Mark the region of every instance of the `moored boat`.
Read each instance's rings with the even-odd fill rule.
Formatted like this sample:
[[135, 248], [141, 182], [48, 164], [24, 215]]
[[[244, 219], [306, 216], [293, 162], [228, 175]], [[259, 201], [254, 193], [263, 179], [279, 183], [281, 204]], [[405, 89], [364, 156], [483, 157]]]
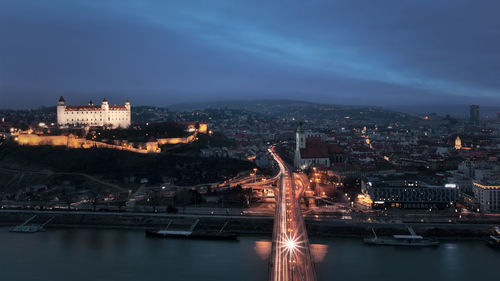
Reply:
[[492, 235], [486, 240], [486, 244], [491, 247], [496, 249], [500, 249], [500, 237]]
[[410, 235], [394, 235], [391, 237], [378, 237], [375, 232], [373, 228], [372, 229], [373, 236], [364, 239], [364, 244], [375, 245], [400, 246], [413, 247], [435, 247], [440, 245], [439, 241], [432, 239], [425, 238], [421, 236], [416, 234], [411, 227], [407, 227], [410, 232]]
[[500, 227], [496, 226], [494, 229], [495, 234], [490, 236], [486, 241], [486, 244], [491, 247], [496, 249], [500, 249]]
[[178, 230], [170, 230], [166, 229], [160, 230], [146, 230], [146, 235], [152, 237], [172, 238], [195, 239], [218, 240], [237, 240], [237, 234], [233, 233], [223, 232], [223, 230], [227, 224], [227, 221], [224, 225], [219, 231], [196, 231], [194, 230], [200, 220], [196, 220], [188, 231]]
[[48, 220], [43, 224], [27, 224], [36, 218], [36, 214], [24, 222], [23, 224], [12, 227], [9, 231], [11, 232], [26, 233], [33, 233], [37, 232], [46, 231], [45, 230], [44, 226], [50, 222], [51, 220], [52, 222], [53, 217]]

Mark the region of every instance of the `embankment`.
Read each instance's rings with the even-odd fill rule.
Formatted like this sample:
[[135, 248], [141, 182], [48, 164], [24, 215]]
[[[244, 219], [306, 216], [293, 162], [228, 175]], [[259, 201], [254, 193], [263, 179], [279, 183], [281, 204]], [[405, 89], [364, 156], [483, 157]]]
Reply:
[[[230, 216], [175, 214], [164, 214], [117, 212], [64, 211], [40, 211], [18, 210], [0, 210], [0, 224], [8, 226], [19, 224], [36, 213], [37, 217], [32, 223], [42, 223], [54, 216], [54, 218], [47, 227], [81, 227], [139, 229], [163, 228], [170, 224], [170, 229], [188, 229], [195, 220], [199, 218], [198, 230], [219, 230], [225, 222], [229, 222], [225, 231], [243, 234], [252, 234], [272, 235], [273, 217], [245, 216]], [[306, 220], [309, 237], [362, 237], [370, 235], [372, 227], [380, 235], [407, 234], [406, 224], [370, 223], [341, 220]], [[411, 225], [418, 234], [429, 237], [456, 239], [482, 238], [488, 236], [493, 225], [478, 223], [443, 224], [421, 223], [416, 223]]]

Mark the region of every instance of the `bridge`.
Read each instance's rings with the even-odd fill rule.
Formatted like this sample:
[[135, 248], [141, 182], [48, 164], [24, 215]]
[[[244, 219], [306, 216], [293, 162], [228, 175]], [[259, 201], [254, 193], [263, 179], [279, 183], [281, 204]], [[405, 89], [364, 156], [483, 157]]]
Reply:
[[307, 281], [316, 281], [316, 276], [310, 250], [307, 232], [300, 207], [301, 190], [296, 187], [294, 175], [275, 151], [273, 146], [268, 150], [278, 164], [280, 169], [279, 176], [279, 185], [275, 193], [276, 203], [271, 258], [269, 266], [269, 281], [290, 281], [294, 280]]

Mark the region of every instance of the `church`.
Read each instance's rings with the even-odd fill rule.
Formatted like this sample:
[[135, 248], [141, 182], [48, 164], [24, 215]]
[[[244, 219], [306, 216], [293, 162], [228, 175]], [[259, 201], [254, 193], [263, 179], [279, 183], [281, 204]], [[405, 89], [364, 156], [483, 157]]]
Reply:
[[123, 106], [109, 105], [105, 97], [100, 105], [94, 105], [91, 100], [87, 106], [67, 106], [65, 99], [61, 96], [58, 102], [57, 109], [57, 123], [59, 127], [78, 126], [96, 126], [116, 128], [128, 128], [131, 124], [131, 106], [129, 101], [127, 100]]
[[322, 140], [320, 135], [309, 132], [305, 132], [302, 127], [302, 124], [299, 124], [296, 133], [296, 144], [294, 164], [295, 167], [301, 169], [306, 169], [313, 165], [321, 165], [326, 167], [330, 167], [330, 162], [328, 146]]

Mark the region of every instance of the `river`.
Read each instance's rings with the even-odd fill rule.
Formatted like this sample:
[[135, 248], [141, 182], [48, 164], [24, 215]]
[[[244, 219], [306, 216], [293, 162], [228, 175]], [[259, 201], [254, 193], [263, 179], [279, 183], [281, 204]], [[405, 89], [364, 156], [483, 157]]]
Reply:
[[[237, 280], [243, 281], [268, 280], [267, 256], [270, 249], [269, 237], [241, 237], [239, 242], [232, 242], [145, 238], [144, 231], [122, 230], [77, 229], [50, 229], [46, 232], [31, 234], [10, 233], [7, 228], [0, 228], [0, 280], [13, 281], [78, 281], [83, 280], [102, 281], [121, 280], [161, 281], [170, 280], [174, 281]], [[414, 281], [419, 280], [497, 280], [500, 263], [500, 252], [489, 248], [481, 241], [458, 241], [443, 242], [439, 248], [409, 249], [389, 247], [365, 246], [360, 239], [348, 238], [331, 238], [329, 239], [311, 239], [313, 251], [316, 261], [317, 276], [319, 281], [336, 280], [382, 280], [386, 281], [397, 280]]]

